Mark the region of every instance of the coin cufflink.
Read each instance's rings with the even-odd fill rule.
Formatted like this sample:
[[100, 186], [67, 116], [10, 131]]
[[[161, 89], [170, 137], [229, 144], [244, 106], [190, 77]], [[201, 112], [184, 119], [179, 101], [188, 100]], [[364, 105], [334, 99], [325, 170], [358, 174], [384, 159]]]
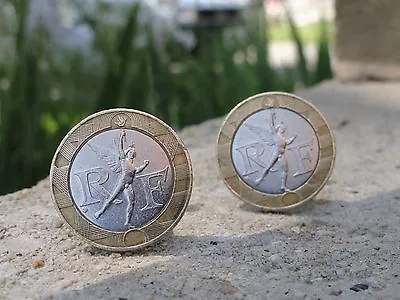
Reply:
[[177, 224], [185, 211], [192, 190], [192, 168], [188, 152], [180, 138], [170, 127], [160, 120], [146, 113], [128, 109], [112, 109], [89, 116], [73, 128], [62, 141], [55, 153], [50, 170], [50, 185], [52, 197], [61, 216], [76, 233], [95, 246], [109, 250], [131, 250], [143, 247], [159, 239]]
[[244, 201], [257, 207], [272, 211], [282, 211], [299, 206], [314, 197], [322, 188], [328, 179], [334, 166], [335, 154], [334, 136], [326, 120], [314, 105], [294, 95], [280, 92], [271, 92], [256, 95], [238, 104], [227, 116], [220, 130], [217, 153], [220, 170], [225, 183], [231, 191]]

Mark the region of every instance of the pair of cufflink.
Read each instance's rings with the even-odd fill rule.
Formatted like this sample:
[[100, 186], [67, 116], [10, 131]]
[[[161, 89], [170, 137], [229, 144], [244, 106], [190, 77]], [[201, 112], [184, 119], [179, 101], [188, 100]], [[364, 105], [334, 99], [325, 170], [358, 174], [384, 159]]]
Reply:
[[[177, 224], [183, 215], [191, 195], [193, 177], [189, 153], [181, 140], [171, 127], [155, 117], [143, 112], [127, 109], [113, 109], [94, 114], [83, 120], [68, 133], [56, 151], [50, 170], [51, 194], [60, 215], [73, 230], [94, 246], [113, 251], [132, 250], [146, 246], [160, 239]], [[217, 156], [221, 174], [225, 183], [232, 192], [245, 202], [268, 211], [284, 211], [299, 206], [316, 196], [328, 179], [334, 166], [335, 154], [334, 136], [326, 120], [316, 107], [295, 95], [278, 92], [257, 94], [245, 100], [232, 109], [222, 124], [218, 137]]]

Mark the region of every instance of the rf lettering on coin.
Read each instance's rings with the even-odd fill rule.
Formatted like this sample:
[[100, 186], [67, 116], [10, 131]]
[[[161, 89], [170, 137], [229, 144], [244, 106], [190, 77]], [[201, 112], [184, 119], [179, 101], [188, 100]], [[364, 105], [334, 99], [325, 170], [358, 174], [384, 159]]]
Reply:
[[188, 152], [177, 134], [167, 125], [153, 116], [142, 112], [126, 109], [113, 109], [94, 114], [81, 122], [68, 133], [56, 151], [50, 171], [51, 193], [60, 214], [75, 232], [95, 246], [110, 250], [120, 251], [137, 249], [156, 241], [177, 224], [185, 211], [192, 190], [192, 169]]
[[258, 207], [272, 211], [281, 211], [296, 207], [313, 198], [322, 188], [328, 179], [334, 166], [335, 152], [334, 137], [324, 117], [312, 104], [292, 94], [272, 92], [253, 96], [236, 106], [226, 118], [221, 128], [218, 139], [218, 161], [223, 179], [232, 192], [244, 201]]

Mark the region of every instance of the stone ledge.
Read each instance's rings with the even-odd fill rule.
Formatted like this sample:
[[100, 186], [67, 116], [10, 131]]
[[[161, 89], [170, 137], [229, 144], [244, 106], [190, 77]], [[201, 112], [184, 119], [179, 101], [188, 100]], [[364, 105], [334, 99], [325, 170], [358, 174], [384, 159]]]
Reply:
[[394, 81], [400, 81], [400, 65], [379, 63], [368, 62], [359, 62], [347, 60], [341, 60], [336, 58], [334, 61], [334, 66], [335, 76], [336, 80], [343, 81], [364, 81], [368, 80], [387, 81], [385, 80]]
[[[40, 298], [57, 299], [173, 299], [177, 298], [190, 299], [218, 298], [223, 299], [327, 299], [340, 295], [342, 299], [392, 299], [398, 296], [400, 267], [398, 263], [400, 234], [396, 226], [400, 216], [400, 162], [399, 123], [400, 103], [398, 99], [400, 84], [377, 83], [347, 84], [328, 82], [314, 88], [297, 92], [320, 108], [332, 125], [337, 139], [337, 163], [331, 180], [315, 200], [293, 214], [264, 213], [241, 202], [231, 194], [220, 179], [215, 156], [215, 141], [222, 118], [184, 129], [180, 134], [190, 149], [194, 168], [194, 190], [187, 212], [172, 234], [156, 245], [136, 253], [115, 254], [90, 247], [68, 231], [57, 215], [50, 197], [47, 179], [31, 189], [0, 197], [0, 299]], [[356, 293], [350, 289], [354, 284], [368, 283], [368, 290]], [[44, 267], [35, 269], [32, 265], [37, 258], [44, 261]]]

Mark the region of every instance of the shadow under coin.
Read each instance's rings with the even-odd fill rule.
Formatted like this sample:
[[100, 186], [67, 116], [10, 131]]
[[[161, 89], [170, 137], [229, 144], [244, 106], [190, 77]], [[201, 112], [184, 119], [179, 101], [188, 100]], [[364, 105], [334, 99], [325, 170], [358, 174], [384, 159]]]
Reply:
[[320, 204], [320, 200], [315, 201], [315, 199], [312, 199], [296, 207], [290, 208], [286, 210], [282, 211], [271, 211], [267, 210], [251, 205], [247, 203], [243, 203], [238, 207], [243, 210], [243, 211], [256, 213], [269, 214], [269, 213], [274, 214], [281, 214], [286, 215], [297, 214], [301, 214], [307, 211], [308, 212], [314, 210], [316, 205]]

